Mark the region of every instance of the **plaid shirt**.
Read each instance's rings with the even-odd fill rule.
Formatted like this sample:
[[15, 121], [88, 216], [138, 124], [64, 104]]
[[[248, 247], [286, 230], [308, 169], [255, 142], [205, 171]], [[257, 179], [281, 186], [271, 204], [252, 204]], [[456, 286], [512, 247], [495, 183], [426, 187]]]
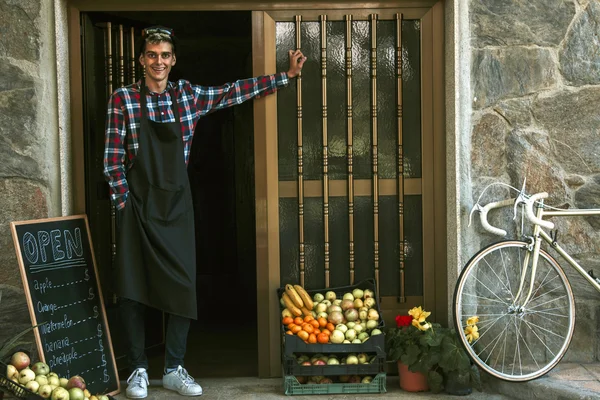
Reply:
[[[175, 121], [169, 89], [173, 87], [178, 103], [183, 136], [185, 161], [188, 165], [194, 129], [199, 118], [211, 112], [238, 104], [251, 99], [265, 96], [288, 84], [288, 78], [286, 72], [277, 74], [242, 80], [216, 87], [193, 85], [188, 81], [168, 82], [167, 88], [161, 93], [147, 93], [148, 118], [152, 121], [166, 123]], [[126, 175], [133, 164], [139, 147], [140, 112], [140, 90], [141, 80], [137, 83], [117, 89], [110, 98], [107, 109], [104, 160], [104, 173], [110, 187], [112, 201], [119, 210], [124, 207], [129, 190]]]

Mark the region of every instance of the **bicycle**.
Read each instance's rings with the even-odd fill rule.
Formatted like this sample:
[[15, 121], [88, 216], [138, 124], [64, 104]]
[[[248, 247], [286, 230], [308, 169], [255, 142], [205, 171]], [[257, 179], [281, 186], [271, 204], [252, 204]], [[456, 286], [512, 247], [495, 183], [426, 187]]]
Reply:
[[[543, 199], [549, 196], [544, 192], [529, 196], [525, 194], [525, 183], [522, 190], [510, 187], [520, 193], [517, 197], [490, 203], [482, 207], [478, 200], [471, 213], [479, 210], [482, 227], [489, 232], [503, 236], [507, 235], [506, 231], [491, 225], [487, 219], [489, 210], [510, 206], [514, 207], [514, 219], [520, 206], [525, 208], [521, 213], [523, 223], [526, 218], [533, 226], [533, 233], [518, 240], [504, 240], [484, 247], [468, 261], [458, 279], [454, 294], [454, 324], [464, 348], [474, 363], [493, 376], [508, 381], [523, 382], [541, 377], [557, 365], [568, 349], [573, 334], [575, 322], [575, 310], [573, 293], [569, 282], [562, 268], [553, 256], [541, 247], [542, 241], [546, 242], [592, 285], [600, 292], [600, 280], [594, 276], [592, 271], [587, 272], [557, 243], [557, 233], [551, 234], [555, 224], [543, 218], [600, 215], [600, 209], [560, 209], [544, 205]], [[551, 230], [549, 235], [544, 229]]]

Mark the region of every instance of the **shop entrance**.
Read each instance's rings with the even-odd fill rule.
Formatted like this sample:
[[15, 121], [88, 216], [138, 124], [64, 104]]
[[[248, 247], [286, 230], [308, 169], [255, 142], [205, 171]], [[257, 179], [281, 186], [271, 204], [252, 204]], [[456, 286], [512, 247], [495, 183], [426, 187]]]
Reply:
[[[192, 187], [196, 228], [198, 320], [193, 322], [189, 336], [186, 366], [191, 374], [200, 378], [212, 376], [258, 376], [257, 342], [256, 271], [253, 110], [251, 102], [211, 114], [199, 121], [196, 130], [188, 167], [188, 176]], [[170, 80], [185, 79], [195, 84], [217, 85], [252, 76], [251, 12], [91, 12], [82, 14], [82, 39], [86, 204], [118, 365], [124, 377], [127, 372], [124, 344], [118, 321], [119, 301], [110, 289], [113, 252], [121, 250], [114, 246], [114, 211], [111, 207], [103, 174], [104, 129], [107, 99], [112, 90], [139, 80], [143, 71], [139, 68], [137, 44], [142, 28], [159, 24], [173, 28], [178, 39], [177, 64], [172, 71]], [[150, 378], [161, 378], [164, 352], [164, 315], [156, 310], [148, 310], [146, 343], [150, 360]]]

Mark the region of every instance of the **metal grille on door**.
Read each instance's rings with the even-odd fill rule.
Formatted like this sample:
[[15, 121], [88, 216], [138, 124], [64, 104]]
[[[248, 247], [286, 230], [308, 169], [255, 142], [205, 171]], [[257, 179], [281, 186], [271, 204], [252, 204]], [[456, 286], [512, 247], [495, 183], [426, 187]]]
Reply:
[[[277, 70], [286, 68], [288, 48], [300, 48], [309, 60], [295, 84], [296, 91], [281, 91], [278, 95], [278, 111], [281, 283], [297, 282], [309, 288], [343, 286], [367, 278], [375, 278], [380, 296], [394, 296], [402, 303], [407, 296], [423, 296], [421, 204], [421, 140], [420, 105], [419, 20], [404, 21], [401, 13], [383, 15], [371, 14], [365, 18], [346, 15], [337, 20], [324, 15], [311, 19], [298, 15], [291, 21], [277, 21], [276, 26]], [[405, 117], [403, 104], [408, 100], [411, 115]]]

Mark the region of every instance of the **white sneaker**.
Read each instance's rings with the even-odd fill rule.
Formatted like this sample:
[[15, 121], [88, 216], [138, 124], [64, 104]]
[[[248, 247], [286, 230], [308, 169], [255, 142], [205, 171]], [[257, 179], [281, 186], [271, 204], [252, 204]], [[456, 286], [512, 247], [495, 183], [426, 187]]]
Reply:
[[180, 395], [187, 396], [198, 396], [202, 395], [202, 388], [199, 384], [195, 382], [194, 378], [190, 376], [184, 368], [178, 365], [178, 369], [163, 376], [163, 387], [167, 389], [177, 391]]
[[148, 375], [145, 368], [137, 368], [131, 375], [127, 380], [128, 386], [126, 390], [126, 397], [133, 399], [141, 399], [147, 397], [147, 387], [149, 383], [148, 379]]

